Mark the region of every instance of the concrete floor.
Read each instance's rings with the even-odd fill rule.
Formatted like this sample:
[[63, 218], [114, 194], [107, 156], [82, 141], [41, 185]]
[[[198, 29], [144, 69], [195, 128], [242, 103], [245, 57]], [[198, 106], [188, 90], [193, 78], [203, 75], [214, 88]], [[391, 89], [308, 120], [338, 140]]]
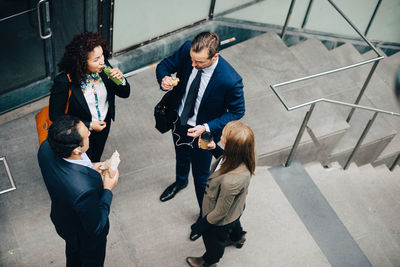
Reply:
[[[129, 78], [132, 90], [130, 99], [117, 99], [116, 121], [112, 124], [103, 159], [108, 158], [115, 150], [119, 151], [121, 159], [119, 184], [115, 190], [110, 217], [111, 230], [108, 238], [106, 266], [187, 266], [185, 260], [186, 256], [200, 256], [205, 251], [201, 239], [192, 243], [188, 238], [190, 226], [199, 215], [192, 180], [187, 188], [170, 201], [161, 204], [158, 196], [174, 179], [174, 155], [170, 132], [161, 136], [154, 128], [153, 108], [162, 95], [156, 82], [154, 68]], [[50, 200], [41, 176], [36, 157], [38, 143], [33, 113], [0, 125], [0, 156], [6, 156], [17, 189], [0, 196], [0, 266], [65, 266], [64, 241], [57, 236], [49, 217]], [[227, 248], [219, 266], [330, 266], [331, 264], [266, 167], [259, 166], [251, 182], [246, 209], [242, 219], [243, 228], [248, 232], [246, 243], [242, 249]], [[265, 148], [277, 150], [292, 143], [305, 112], [301, 110], [288, 114], [269, 91], [265, 94], [266, 87], [265, 78], [253, 79], [247, 77], [245, 81], [246, 104], [248, 112], [243, 120], [255, 129], [258, 153], [265, 153]], [[234, 61], [234, 54], [242, 48], [238, 45], [221, 52], [235, 66], [241, 63]], [[287, 70], [277, 70], [270, 68], [270, 78], [280, 80], [279, 72], [286, 76]], [[0, 191], [7, 185], [5, 174], [1, 172]], [[274, 61], [271, 55], [282, 58], [282, 54], [266, 53], [267, 61]], [[244, 61], [238, 69], [245, 69], [249, 66], [260, 68], [257, 64], [249, 65]], [[246, 76], [265, 72], [264, 68], [256, 72], [242, 72]], [[317, 125], [327, 119], [316, 117], [313, 123]], [[289, 68], [294, 62], [276, 66]], [[337, 124], [332, 122], [324, 128], [330, 128]], [[352, 222], [350, 213], [346, 220]]]
[[[170, 133], [161, 136], [153, 127], [152, 108], [161, 94], [158, 90], [152, 70], [140, 75], [128, 78], [133, 87], [130, 99], [117, 99], [117, 120], [113, 125], [103, 158], [109, 157], [116, 148], [120, 152], [121, 158], [119, 184], [115, 190], [110, 217], [111, 228], [108, 240], [106, 266], [186, 266], [185, 256], [201, 256], [205, 249], [202, 241], [191, 242], [188, 238], [190, 227], [197, 217], [199, 212], [194, 193], [193, 182], [173, 199], [165, 203], [159, 202], [159, 195], [174, 179], [174, 156]], [[36, 157], [38, 146], [34, 120], [34, 112], [23, 117], [1, 125], [0, 138], [1, 142], [0, 154], [6, 156], [17, 189], [0, 196], [0, 266], [63, 266], [65, 261], [63, 240], [57, 235], [49, 217], [50, 207], [50, 200], [41, 176]], [[243, 217], [243, 226], [248, 232], [248, 240], [242, 249], [228, 248], [221, 262], [220, 266], [291, 266], [295, 263], [310, 266], [319, 266], [330, 265], [268, 172], [266, 167], [258, 167], [257, 173], [251, 184], [246, 211]]]

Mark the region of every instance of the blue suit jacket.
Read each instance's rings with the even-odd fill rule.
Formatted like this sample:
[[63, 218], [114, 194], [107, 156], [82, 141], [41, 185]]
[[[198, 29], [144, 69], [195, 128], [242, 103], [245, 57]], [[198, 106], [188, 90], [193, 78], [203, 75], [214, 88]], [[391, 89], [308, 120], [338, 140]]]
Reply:
[[[226, 60], [219, 56], [219, 61], [207, 86], [200, 104], [197, 116], [196, 125], [207, 123], [214, 137], [214, 141], [219, 141], [224, 126], [230, 121], [239, 119], [244, 116], [245, 110], [245, 103], [244, 99], [242, 78], [240, 76]], [[174, 100], [172, 104], [174, 109], [178, 110], [180, 104], [185, 92], [189, 77], [193, 68], [190, 53], [190, 46], [191, 42], [187, 41], [171, 56], [160, 62], [157, 66], [156, 73], [159, 84], [161, 84], [163, 77], [168, 76], [172, 73], [177, 72], [177, 77], [181, 80], [173, 90]]]
[[87, 250], [94, 248], [101, 242], [108, 233], [109, 227], [108, 217], [112, 198], [112, 191], [103, 188], [101, 175], [96, 171], [90, 168], [76, 164], [68, 162], [54, 154], [47, 140], [42, 143], [38, 153], [38, 159], [42, 174], [51, 199], [51, 212], [50, 217], [55, 226], [57, 233], [72, 247], [76, 249], [83, 248]]

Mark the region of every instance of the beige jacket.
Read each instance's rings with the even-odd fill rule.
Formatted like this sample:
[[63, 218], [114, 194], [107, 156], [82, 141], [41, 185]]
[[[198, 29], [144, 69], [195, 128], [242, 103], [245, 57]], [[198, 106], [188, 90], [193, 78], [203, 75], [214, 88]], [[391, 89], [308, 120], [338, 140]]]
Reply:
[[[218, 171], [212, 173], [208, 179], [204, 195], [202, 206], [202, 211], [203, 217], [207, 215], [207, 221], [212, 224], [222, 226], [231, 223], [240, 217], [243, 211], [250, 181], [251, 175], [249, 171], [236, 174], [232, 173], [226, 173], [220, 176]], [[214, 171], [219, 161], [219, 160], [213, 164], [211, 170]], [[244, 166], [239, 166], [237, 169]]]

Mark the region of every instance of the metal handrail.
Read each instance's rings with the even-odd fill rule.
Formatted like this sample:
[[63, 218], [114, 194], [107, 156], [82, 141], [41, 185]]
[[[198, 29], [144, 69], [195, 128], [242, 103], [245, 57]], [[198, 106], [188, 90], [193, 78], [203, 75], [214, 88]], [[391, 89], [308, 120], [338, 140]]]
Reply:
[[[317, 77], [334, 73], [356, 67], [374, 62], [374, 64], [369, 73], [354, 103], [354, 104], [358, 104], [362, 97], [380, 60], [384, 59], [384, 56], [377, 49], [361, 32], [350, 20], [338, 7], [332, 0], [327, 0], [346, 21], [378, 56], [372, 59], [365, 60], [358, 63], [353, 64], [343, 67], [338, 68], [323, 72], [318, 73], [300, 78], [288, 81], [273, 85], [275, 87], [281, 86], [305, 80]], [[282, 31], [281, 36], [283, 37], [285, 34], [286, 28], [291, 15], [295, 0], [292, 0], [289, 9]], [[352, 109], [347, 117], [346, 121], [349, 122], [354, 112], [354, 109]], [[286, 104], [283, 105], [286, 107]]]
[[307, 106], [321, 102], [324, 102], [336, 104], [350, 107], [355, 108], [376, 112], [389, 115], [398, 116], [400, 117], [400, 113], [393, 112], [375, 108], [354, 104], [349, 103], [325, 98], [321, 98], [310, 101], [294, 106], [290, 107], [285, 104], [282, 99], [280, 95], [278, 94], [273, 85], [270, 85], [275, 94], [279, 99], [288, 111], [290, 111]]
[[[336, 10], [358, 34], [378, 56], [376, 58], [365, 60], [361, 62], [352, 64], [342, 67], [318, 73], [295, 79], [279, 83], [270, 86], [273, 91], [285, 108], [289, 111], [311, 105], [309, 110], [306, 114], [286, 162], [284, 166], [289, 166], [293, 158], [302, 136], [316, 104], [320, 102], [324, 102], [346, 106], [351, 107], [352, 109], [346, 121], [349, 122], [356, 108], [375, 112], [373, 118], [368, 123], [348, 159], [344, 167], [346, 169], [354, 156], [379, 113], [396, 116], [400, 117], [399, 113], [358, 105], [364, 92], [367, 87], [378, 64], [384, 57], [377, 49], [360, 31], [340, 9], [336, 5], [332, 0], [327, 0]], [[374, 63], [354, 104], [323, 98], [317, 99], [294, 106], [289, 107], [277, 91], [276, 88], [282, 86], [330, 74], [371, 63]], [[289, 9], [281, 35], [282, 39], [284, 37], [287, 25], [294, 6], [295, 0], [292, 0]], [[399, 160], [397, 156], [395, 163]]]
[[[308, 122], [314, 109], [316, 104], [320, 102], [324, 102], [346, 106], [375, 112], [373, 117], [368, 123], [362, 133], [349, 157], [344, 166], [344, 169], [347, 169], [351, 161], [361, 145], [364, 139], [376, 118], [379, 113], [400, 117], [400, 113], [393, 112], [374, 108], [343, 102], [330, 99], [321, 98], [291, 107], [285, 106], [285, 108], [289, 111], [311, 105], [309, 110], [306, 114], [298, 133], [295, 140], [286, 162], [284, 165], [289, 166], [293, 158], [301, 139]], [[280, 100], [282, 101], [279, 95], [273, 87], [272, 85], [271, 87]], [[393, 164], [397, 163], [398, 159], [397, 160]]]

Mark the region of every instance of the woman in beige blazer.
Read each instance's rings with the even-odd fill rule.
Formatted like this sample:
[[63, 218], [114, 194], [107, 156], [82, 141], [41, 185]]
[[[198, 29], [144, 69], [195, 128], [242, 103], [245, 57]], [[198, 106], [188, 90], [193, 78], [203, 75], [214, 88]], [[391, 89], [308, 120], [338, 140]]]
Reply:
[[191, 226], [192, 231], [189, 239], [193, 241], [202, 235], [206, 251], [202, 257], [187, 257], [186, 260], [190, 266], [217, 266], [217, 262], [222, 258], [226, 245], [236, 245], [239, 249], [244, 244], [246, 232], [241, 228], [240, 219], [244, 209], [250, 181], [255, 169], [255, 141], [254, 134], [250, 127], [239, 121], [232, 121], [227, 124], [223, 130], [221, 138], [221, 142], [225, 149], [223, 150], [213, 142], [207, 146], [218, 160], [211, 166], [211, 174], [207, 181], [206, 187], [202, 204], [202, 218]]

